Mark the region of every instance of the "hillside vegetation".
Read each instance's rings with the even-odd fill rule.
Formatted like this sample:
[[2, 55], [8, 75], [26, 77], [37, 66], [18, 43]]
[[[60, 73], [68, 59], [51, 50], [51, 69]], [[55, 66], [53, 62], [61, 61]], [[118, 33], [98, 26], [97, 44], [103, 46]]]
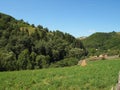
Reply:
[[85, 48], [80, 40], [67, 33], [64, 33], [58, 30], [54, 31], [50, 31], [48, 28], [44, 28], [44, 27], [40, 25], [36, 26], [34, 24], [30, 25], [29, 23], [25, 22], [21, 19], [22, 20], [17, 20], [14, 18], [8, 15], [1, 13], [0, 14], [0, 71], [15, 70], [37, 69], [43, 68], [54, 67], [60, 67], [69, 66], [77, 64], [78, 60], [87, 55], [87, 52]]
[[120, 54], [119, 50], [120, 52], [120, 34], [117, 32], [113, 32], [115, 31], [108, 33], [103, 33], [101, 32], [95, 33], [88, 37], [84, 39], [82, 39], [82, 41], [85, 46], [89, 52], [89, 55], [98, 55], [102, 54], [115, 55], [119, 55]]
[[88, 61], [87, 66], [83, 67], [79, 66], [75, 66], [62, 68], [53, 68], [37, 70], [27, 70], [23, 71], [5, 72], [0, 72], [0, 90], [38, 90], [111, 90], [112, 87], [116, 85], [118, 78], [118, 73], [120, 70], [119, 66], [120, 64], [120, 60], [100, 60], [102, 61], [89, 62]]

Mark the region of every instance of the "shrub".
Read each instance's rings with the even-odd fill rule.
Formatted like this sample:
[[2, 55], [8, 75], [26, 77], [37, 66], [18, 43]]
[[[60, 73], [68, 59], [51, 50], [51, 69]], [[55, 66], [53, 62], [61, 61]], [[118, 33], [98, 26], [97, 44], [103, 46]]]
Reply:
[[77, 64], [78, 63], [78, 59], [74, 58], [66, 58], [62, 60], [52, 64], [51, 63], [51, 67], [59, 67], [72, 66]]

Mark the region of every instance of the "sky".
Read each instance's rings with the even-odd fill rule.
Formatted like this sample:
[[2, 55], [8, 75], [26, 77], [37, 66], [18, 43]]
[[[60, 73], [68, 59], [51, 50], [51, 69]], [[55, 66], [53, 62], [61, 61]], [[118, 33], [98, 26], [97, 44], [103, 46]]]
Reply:
[[48, 28], [48, 29], [52, 31], [59, 30], [65, 33], [69, 33], [74, 36], [77, 37], [88, 36], [96, 32], [111, 32], [113, 31], [120, 32], [120, 0], [1, 0], [0, 3], [0, 12], [10, 15], [19, 20], [22, 19], [26, 22], [31, 23], [29, 24], [41, 25]]

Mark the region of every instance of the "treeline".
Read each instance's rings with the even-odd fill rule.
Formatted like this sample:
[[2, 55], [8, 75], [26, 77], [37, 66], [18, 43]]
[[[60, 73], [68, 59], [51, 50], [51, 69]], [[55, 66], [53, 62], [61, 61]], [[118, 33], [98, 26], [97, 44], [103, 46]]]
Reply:
[[15, 70], [37, 69], [43, 68], [54, 67], [60, 67], [69, 66], [77, 64], [78, 60], [79, 60], [88, 54], [85, 48], [80, 40], [67, 33], [64, 33], [58, 30], [56, 31], [50, 31], [49, 29], [42, 27], [44, 26], [39, 25], [35, 27], [34, 24], [30, 25], [29, 23], [25, 22], [22, 20], [17, 20], [10, 16], [0, 13], [0, 71]]
[[113, 32], [106, 33], [102, 32], [104, 33], [101, 32], [95, 33], [88, 37], [82, 40], [83, 43], [89, 52], [89, 56], [98, 55], [102, 54], [115, 55], [120, 55], [120, 33], [118, 32], [113, 31]]

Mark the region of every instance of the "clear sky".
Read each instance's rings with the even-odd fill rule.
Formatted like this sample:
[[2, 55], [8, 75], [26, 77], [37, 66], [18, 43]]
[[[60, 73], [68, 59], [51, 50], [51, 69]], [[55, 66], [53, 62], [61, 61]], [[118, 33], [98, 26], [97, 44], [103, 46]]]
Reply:
[[39, 24], [49, 28], [51, 30], [58, 30], [69, 33], [74, 36], [76, 37], [87, 36], [95, 32], [103, 32], [120, 31], [120, 0], [1, 0], [0, 3], [0, 12], [8, 14], [16, 18], [17, 19], [22, 19], [25, 21], [30, 23], [31, 24], [39, 25]]

